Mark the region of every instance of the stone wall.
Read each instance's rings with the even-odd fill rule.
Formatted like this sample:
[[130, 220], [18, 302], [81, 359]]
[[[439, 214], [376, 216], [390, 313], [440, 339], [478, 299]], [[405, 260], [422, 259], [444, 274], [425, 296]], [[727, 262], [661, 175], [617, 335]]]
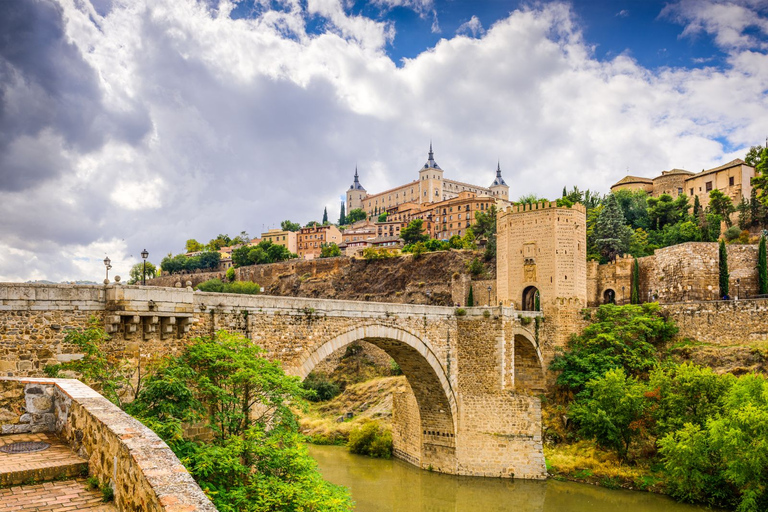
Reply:
[[[658, 301], [662, 303], [720, 299], [719, 284], [719, 248], [716, 242], [689, 242], [656, 250], [654, 255], [639, 259], [640, 274], [639, 283], [641, 301]], [[620, 258], [614, 263], [599, 265], [592, 261], [588, 266], [588, 305], [593, 306], [604, 304], [604, 290], [613, 289], [616, 293], [617, 303], [621, 303], [623, 286], [625, 303], [629, 301], [631, 292], [633, 257]], [[757, 245], [730, 244], [726, 246], [728, 256], [730, 297], [748, 298], [757, 294]]]
[[679, 330], [677, 337], [681, 339], [688, 338], [707, 343], [724, 346], [733, 345], [745, 345], [758, 341], [768, 341], [768, 299], [751, 299], [747, 300], [714, 301], [668, 304], [662, 305], [663, 311], [678, 324]]
[[[156, 434], [90, 388], [76, 380], [64, 379], [18, 379], [0, 378], [0, 422], [3, 433], [23, 431], [44, 431], [57, 433], [80, 455], [88, 461], [90, 474], [111, 485], [115, 493], [115, 504], [120, 511], [215, 512], [216, 509], [174, 454]], [[38, 423], [29, 416], [38, 416]]]

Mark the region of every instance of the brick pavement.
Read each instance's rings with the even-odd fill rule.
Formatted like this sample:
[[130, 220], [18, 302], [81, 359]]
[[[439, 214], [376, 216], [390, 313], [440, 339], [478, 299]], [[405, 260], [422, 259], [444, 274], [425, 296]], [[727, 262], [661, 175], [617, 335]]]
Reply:
[[46, 442], [52, 445], [44, 451], [30, 453], [8, 454], [0, 452], [0, 486], [18, 485], [30, 482], [39, 482], [82, 475], [88, 471], [87, 461], [77, 455], [65, 444], [53, 434], [47, 433], [38, 433], [34, 434], [17, 434], [0, 436], [0, 446], [15, 442], [38, 441]]
[[27, 485], [0, 489], [0, 512], [57, 512], [80, 511], [103, 512], [117, 512], [117, 508], [112, 504], [103, 504], [100, 490], [88, 490], [85, 477], [70, 480]]

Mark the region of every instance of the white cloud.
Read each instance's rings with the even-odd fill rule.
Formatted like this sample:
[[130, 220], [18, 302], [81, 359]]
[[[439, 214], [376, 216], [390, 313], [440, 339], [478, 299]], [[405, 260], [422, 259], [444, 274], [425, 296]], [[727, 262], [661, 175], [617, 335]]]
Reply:
[[485, 31], [480, 21], [474, 14], [468, 21], [461, 24], [456, 31], [456, 34], [461, 35], [465, 35], [469, 36], [476, 37], [483, 35]]
[[[739, 37], [711, 23], [710, 4], [679, 4], [674, 13], [681, 22], [730, 45], [726, 67], [648, 69], [624, 55], [605, 62], [596, 60], [567, 4], [547, 4], [516, 11], [491, 26], [480, 38], [452, 37], [397, 67], [385, 52], [396, 28], [391, 23], [349, 14], [348, 4], [335, 0], [285, 1], [279, 11], [260, 6], [254, 19], [231, 20], [228, 1], [212, 9], [193, 0], [122, 0], [92, 8], [79, 0], [59, 0], [61, 34], [33, 52], [29, 41], [20, 46], [30, 51], [26, 64], [10, 60], [0, 45], [0, 68], [8, 64], [21, 79], [0, 83], [0, 91], [31, 108], [0, 121], [0, 160], [25, 171], [0, 180], [0, 280], [102, 278], [105, 251], [123, 277], [145, 246], [156, 264], [169, 251], [180, 252], [188, 237], [206, 241], [220, 233], [258, 232], [287, 218], [302, 222], [319, 219], [326, 205], [331, 219], [339, 215], [337, 198], [350, 184], [356, 163], [364, 186], [371, 192], [414, 180], [432, 138], [437, 159], [449, 178], [486, 185], [492, 181], [498, 158], [513, 197], [531, 193], [553, 197], [572, 185], [604, 192], [630, 168], [633, 173], [650, 176], [674, 166], [697, 170], [733, 159], [768, 133], [768, 57], [744, 43], [755, 26], [729, 22]], [[320, 34], [307, 32], [308, 18], [325, 24]], [[51, 0], [41, 0], [29, 6], [51, 6]], [[723, 137], [734, 152], [715, 141]], [[60, 80], [44, 81], [53, 72]], [[17, 4], [0, 2], [0, 9]]]
[[[692, 36], [697, 34], [704, 33], [714, 36], [716, 44], [728, 50], [756, 49], [763, 50], [768, 49], [768, 19], [760, 16], [758, 9], [762, 11], [762, 15], [768, 14], [768, 4], [763, 0], [730, 0], [726, 1], [708, 0], [682, 0], [675, 3], [668, 4], [662, 11], [662, 16], [667, 16], [685, 25], [682, 36]], [[746, 29], [754, 29], [758, 34], [751, 33]]]
[[630, 13], [629, 12], [627, 9], [623, 9], [616, 13], [616, 17], [620, 17], [624, 18], [629, 16]]

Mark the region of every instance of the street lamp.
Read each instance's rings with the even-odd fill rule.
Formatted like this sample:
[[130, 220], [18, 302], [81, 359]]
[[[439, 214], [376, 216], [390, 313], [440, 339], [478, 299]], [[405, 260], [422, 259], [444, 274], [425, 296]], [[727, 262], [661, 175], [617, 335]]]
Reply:
[[112, 268], [111, 263], [111, 261], [107, 255], [103, 261], [104, 264], [106, 268], [106, 272], [105, 285], [109, 283], [108, 271]]
[[145, 248], [141, 253], [141, 255], [144, 261], [143, 262], [142, 287], [146, 285], [146, 279], [145, 281], [146, 275], [146, 260], [148, 257], [148, 252]]
[[739, 294], [740, 286], [740, 278], [737, 278], [736, 280], [737, 290], [736, 299], [737, 301], [740, 297], [740, 292]]
[[488, 306], [491, 306], [491, 296], [492, 286], [490, 285], [489, 284], [487, 288], [488, 292]]

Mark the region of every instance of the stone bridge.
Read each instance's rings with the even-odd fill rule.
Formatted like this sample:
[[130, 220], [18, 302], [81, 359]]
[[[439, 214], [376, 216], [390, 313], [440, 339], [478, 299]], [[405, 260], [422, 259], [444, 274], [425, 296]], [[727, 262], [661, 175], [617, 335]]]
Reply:
[[532, 395], [545, 389], [545, 361], [538, 335], [544, 320], [538, 312], [520, 312], [507, 307], [458, 309], [447, 307], [194, 292], [190, 289], [122, 286], [32, 285], [0, 284], [0, 373], [10, 376], [40, 376], [45, 365], [80, 357], [75, 348], [63, 342], [66, 329], [83, 327], [94, 316], [112, 336], [110, 347], [114, 354], [138, 362], [178, 351], [193, 337], [223, 329], [244, 334], [282, 363], [288, 373], [304, 378], [322, 359], [356, 341], [366, 341], [386, 351], [401, 368], [414, 394], [394, 399], [393, 436], [395, 455], [421, 467], [452, 474], [543, 479], [546, 473], [542, 448], [540, 399]]

